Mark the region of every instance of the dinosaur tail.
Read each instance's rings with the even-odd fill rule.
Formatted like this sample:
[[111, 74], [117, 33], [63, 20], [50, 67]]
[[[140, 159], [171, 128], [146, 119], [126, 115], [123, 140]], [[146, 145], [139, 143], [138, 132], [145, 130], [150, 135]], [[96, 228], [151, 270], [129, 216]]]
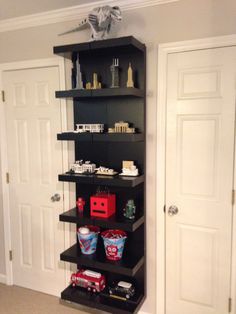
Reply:
[[78, 26], [78, 27], [75, 28], [70, 30], [63, 33], [58, 34], [58, 36], [60, 36], [75, 32], [76, 32], [83, 29], [87, 28], [89, 24], [88, 23], [88, 19], [86, 18], [80, 22]]

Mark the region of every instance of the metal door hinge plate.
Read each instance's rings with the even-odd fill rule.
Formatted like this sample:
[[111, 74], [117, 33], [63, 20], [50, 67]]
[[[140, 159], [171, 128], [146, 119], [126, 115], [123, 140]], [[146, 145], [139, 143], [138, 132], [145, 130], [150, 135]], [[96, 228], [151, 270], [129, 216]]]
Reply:
[[235, 190], [232, 190], [232, 196], [231, 201], [233, 206], [235, 203]]
[[8, 171], [6, 174], [6, 183], [9, 184], [10, 183], [10, 179]]
[[9, 260], [12, 261], [13, 259], [13, 253], [11, 249], [9, 252]]
[[2, 101], [5, 102], [5, 91], [2, 90], [1, 92], [2, 96]]
[[228, 312], [231, 313], [232, 309], [232, 300], [233, 299], [229, 298], [228, 303]]

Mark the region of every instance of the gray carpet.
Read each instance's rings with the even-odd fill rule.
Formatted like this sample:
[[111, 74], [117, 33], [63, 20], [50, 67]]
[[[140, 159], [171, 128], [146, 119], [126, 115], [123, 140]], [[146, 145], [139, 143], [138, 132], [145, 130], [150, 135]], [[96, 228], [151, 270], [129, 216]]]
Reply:
[[3, 284], [0, 284], [0, 314], [85, 314], [89, 313], [96, 314], [103, 313], [96, 310], [89, 310], [86, 308], [79, 307], [73, 308], [70, 305], [69, 307], [62, 304], [60, 304], [59, 298], [31, 290], [15, 286], [7, 286]]

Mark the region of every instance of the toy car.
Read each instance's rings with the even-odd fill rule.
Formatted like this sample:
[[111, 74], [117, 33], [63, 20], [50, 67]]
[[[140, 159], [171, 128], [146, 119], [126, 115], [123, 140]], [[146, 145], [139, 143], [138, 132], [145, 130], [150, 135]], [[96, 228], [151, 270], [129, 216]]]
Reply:
[[100, 273], [88, 270], [78, 270], [77, 273], [73, 273], [71, 276], [71, 282], [73, 287], [79, 286], [95, 293], [96, 292], [101, 292], [105, 287], [106, 283], [105, 276]]
[[124, 281], [120, 281], [116, 284], [113, 284], [113, 285], [109, 287], [109, 291], [110, 297], [111, 297], [123, 300], [127, 300], [134, 296], [135, 292], [135, 290], [134, 286], [130, 283]]

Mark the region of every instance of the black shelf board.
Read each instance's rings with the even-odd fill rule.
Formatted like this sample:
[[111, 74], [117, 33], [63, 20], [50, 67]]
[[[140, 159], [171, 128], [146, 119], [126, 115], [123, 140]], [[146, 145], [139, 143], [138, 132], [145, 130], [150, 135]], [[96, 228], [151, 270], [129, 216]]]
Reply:
[[145, 298], [142, 294], [138, 294], [136, 302], [132, 302], [128, 301], [128, 302], [118, 300], [111, 298], [106, 297], [102, 294], [89, 293], [84, 289], [77, 287], [72, 287], [70, 284], [61, 294], [61, 299], [67, 301], [82, 305], [87, 306], [111, 313], [122, 314], [126, 314], [137, 313], [143, 303]]
[[144, 134], [138, 133], [133, 134], [125, 133], [100, 133], [102, 134], [96, 133], [84, 133], [66, 132], [62, 132], [64, 133], [57, 134], [57, 140], [77, 141], [96, 142], [137, 142], [144, 141]]
[[120, 217], [112, 216], [108, 218], [105, 218], [91, 217], [82, 213], [78, 213], [78, 212], [77, 208], [73, 208], [66, 212], [62, 213], [59, 217], [60, 221], [72, 223], [76, 223], [80, 225], [87, 225], [85, 224], [98, 226], [103, 228], [120, 229], [121, 229], [128, 232], [132, 232], [138, 229], [144, 222], [144, 216], [138, 217], [133, 220], [129, 220], [124, 217]]
[[84, 51], [93, 52], [98, 51], [104, 49], [108, 50], [106, 49], [128, 48], [141, 51], [144, 52], [145, 50], [145, 45], [132, 36], [127, 36], [125, 37], [108, 39], [104, 40], [94, 41], [82, 43], [73, 44], [60, 46], [57, 46], [53, 48], [53, 53], [61, 55], [67, 58], [70, 58], [72, 53], [75, 53]]
[[144, 90], [132, 87], [134, 88], [121, 87], [123, 88], [106, 88], [90, 90], [82, 89], [73, 89], [69, 90], [57, 91], [55, 93], [55, 97], [58, 98], [67, 98], [80, 99], [91, 98], [95, 98], [100, 97], [98, 98], [111, 97], [124, 97], [122, 96], [129, 97], [136, 97], [143, 98], [145, 95]]
[[111, 261], [106, 258], [104, 250], [97, 250], [94, 254], [88, 255], [82, 254], [80, 249], [77, 244], [75, 244], [60, 255], [61, 260], [64, 261], [82, 265], [94, 268], [105, 271], [119, 274], [127, 276], [134, 276], [136, 273], [144, 263], [144, 256], [135, 256], [134, 254], [130, 255], [123, 256], [121, 261]]
[[144, 182], [144, 175], [136, 176], [138, 177], [121, 176], [117, 175], [113, 176], [99, 175], [94, 175], [72, 174], [66, 173], [64, 174], [60, 174], [58, 177], [59, 181], [68, 182], [74, 182], [82, 184], [107, 185], [106, 186], [127, 187], [134, 187]]

